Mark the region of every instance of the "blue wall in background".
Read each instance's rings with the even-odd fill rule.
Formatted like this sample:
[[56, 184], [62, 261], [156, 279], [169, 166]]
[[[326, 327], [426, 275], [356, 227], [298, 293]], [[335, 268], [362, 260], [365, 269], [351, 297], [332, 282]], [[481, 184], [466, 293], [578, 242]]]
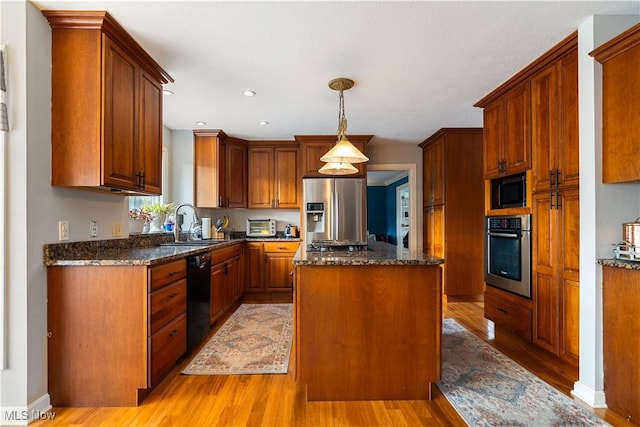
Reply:
[[368, 229], [370, 233], [386, 235], [390, 243], [397, 244], [396, 225], [396, 188], [401, 185], [408, 183], [408, 177], [405, 177], [385, 187], [381, 186], [367, 186], [367, 213]]
[[378, 234], [387, 234], [387, 222], [385, 206], [386, 204], [386, 187], [380, 186], [367, 186], [367, 225], [369, 233]]

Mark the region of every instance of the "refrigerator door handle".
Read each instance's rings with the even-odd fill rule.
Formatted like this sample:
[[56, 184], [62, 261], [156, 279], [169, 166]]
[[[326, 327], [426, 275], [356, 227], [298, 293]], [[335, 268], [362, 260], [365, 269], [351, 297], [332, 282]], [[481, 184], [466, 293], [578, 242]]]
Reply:
[[332, 206], [331, 210], [332, 214], [332, 225], [333, 223], [332, 230], [333, 236], [330, 238], [334, 239], [338, 239], [339, 231], [339, 193], [333, 191], [332, 196]]

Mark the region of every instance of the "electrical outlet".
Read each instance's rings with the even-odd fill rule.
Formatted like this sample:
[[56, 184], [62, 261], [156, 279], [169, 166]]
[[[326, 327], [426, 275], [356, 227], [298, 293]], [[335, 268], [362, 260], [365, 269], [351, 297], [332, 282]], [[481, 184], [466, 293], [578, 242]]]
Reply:
[[98, 222], [95, 220], [91, 220], [90, 223], [90, 237], [98, 237]]
[[122, 235], [121, 227], [121, 223], [119, 222], [114, 222], [112, 225], [112, 236], [117, 237], [118, 237]]
[[62, 221], [62, 220], [58, 222], [59, 230], [58, 228], [59, 234], [59, 240], [61, 241], [65, 240], [69, 240], [69, 222], [67, 221]]

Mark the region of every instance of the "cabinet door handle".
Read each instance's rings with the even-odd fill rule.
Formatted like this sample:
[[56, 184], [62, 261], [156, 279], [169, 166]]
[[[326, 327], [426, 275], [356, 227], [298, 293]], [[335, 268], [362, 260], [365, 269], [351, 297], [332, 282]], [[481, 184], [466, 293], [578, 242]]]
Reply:
[[558, 209], [562, 207], [561, 199], [560, 196], [560, 192], [558, 191], [556, 191], [556, 209]]
[[508, 314], [508, 311], [507, 310], [502, 308], [498, 308], [499, 311], [505, 314]]
[[223, 207], [223, 200], [222, 196], [219, 196], [219, 200], [218, 207]]
[[174, 292], [168, 296], [168, 299], [172, 299], [179, 295], [181, 293], [179, 292]]
[[175, 337], [177, 335], [178, 331], [178, 330], [175, 329], [173, 330], [167, 335], [171, 338]]
[[555, 207], [553, 197], [554, 199], [554, 193], [552, 192], [550, 192], [550, 210], [555, 208], [553, 207]]
[[552, 188], [556, 185], [554, 178], [555, 173], [554, 172], [553, 170], [549, 170], [549, 187]]
[[171, 277], [180, 273], [179, 271], [173, 271], [167, 274], [169, 275], [167, 276]]
[[556, 169], [555, 174], [555, 187], [556, 189], [559, 187], [560, 183], [560, 176], [562, 176], [562, 172], [558, 169]]

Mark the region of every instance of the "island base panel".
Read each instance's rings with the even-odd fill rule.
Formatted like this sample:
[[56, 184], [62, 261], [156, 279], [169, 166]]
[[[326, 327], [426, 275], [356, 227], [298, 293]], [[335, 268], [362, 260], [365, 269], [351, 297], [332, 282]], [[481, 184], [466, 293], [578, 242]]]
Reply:
[[431, 383], [439, 381], [441, 374], [441, 327], [442, 311], [441, 270], [439, 266], [409, 265], [387, 266], [298, 266], [296, 273], [296, 303], [299, 381], [307, 385], [307, 400], [408, 400], [431, 399]]

